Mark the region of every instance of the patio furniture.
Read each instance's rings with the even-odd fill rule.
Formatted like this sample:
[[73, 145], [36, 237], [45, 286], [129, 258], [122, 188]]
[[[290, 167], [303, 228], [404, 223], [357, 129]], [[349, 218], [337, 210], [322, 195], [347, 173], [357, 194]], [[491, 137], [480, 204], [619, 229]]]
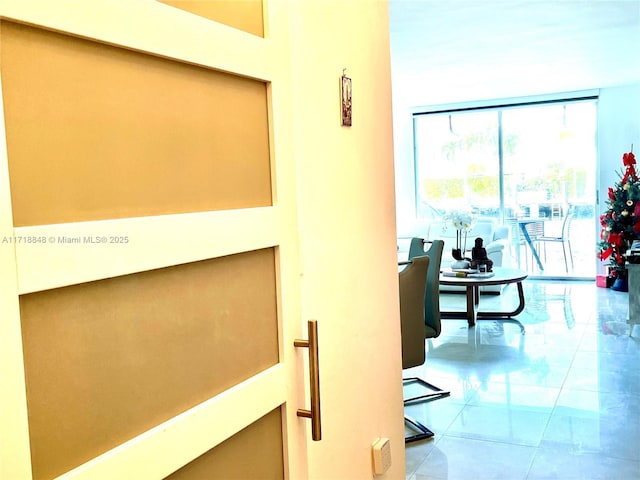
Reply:
[[571, 223], [575, 214], [574, 209], [570, 207], [563, 221], [561, 232], [559, 236], [550, 236], [546, 235], [540, 236], [535, 240], [536, 244], [543, 244], [545, 263], [546, 261], [546, 243], [561, 243], [562, 246], [566, 273], [569, 273], [567, 257], [567, 251], [571, 260], [572, 270], [574, 265], [570, 239], [571, 233]]
[[[544, 227], [546, 218], [542, 217], [525, 217], [516, 219], [520, 232], [523, 243], [529, 247], [532, 257], [532, 261], [535, 260], [540, 270], [545, 270], [539, 256], [538, 251], [534, 243], [544, 235]], [[520, 264], [520, 253], [518, 248], [518, 264]], [[528, 264], [527, 257], [525, 254], [525, 262], [528, 270]]]

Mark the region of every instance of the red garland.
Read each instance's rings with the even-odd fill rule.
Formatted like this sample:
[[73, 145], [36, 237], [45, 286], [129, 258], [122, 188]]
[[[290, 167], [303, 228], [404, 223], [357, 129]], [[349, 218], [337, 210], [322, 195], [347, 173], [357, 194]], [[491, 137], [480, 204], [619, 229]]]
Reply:
[[[623, 246], [623, 237], [620, 233], [614, 232], [610, 232], [606, 240], [610, 245], [605, 251], [601, 253], [600, 258], [601, 260], [605, 260], [615, 252], [617, 248]], [[621, 255], [616, 255], [616, 263], [622, 264], [624, 261]]]
[[605, 251], [601, 253], [600, 258], [602, 260], [606, 260], [613, 252], [613, 247], [611, 246], [609, 246]]
[[620, 247], [623, 243], [623, 236], [619, 233], [614, 232], [610, 232], [608, 238], [608, 242], [614, 246], [616, 247]]

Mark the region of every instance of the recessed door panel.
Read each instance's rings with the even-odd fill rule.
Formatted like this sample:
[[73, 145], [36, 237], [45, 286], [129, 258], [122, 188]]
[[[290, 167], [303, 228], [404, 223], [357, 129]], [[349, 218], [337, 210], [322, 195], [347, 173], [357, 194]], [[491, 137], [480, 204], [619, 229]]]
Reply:
[[277, 480], [284, 479], [282, 444], [282, 417], [280, 408], [269, 413], [200, 457], [169, 476], [166, 480], [191, 480], [214, 479], [237, 480], [257, 479], [266, 480]]
[[5, 21], [0, 27], [2, 47], [0, 55], [14, 224], [20, 226], [266, 206], [272, 204], [267, 85], [262, 82]]
[[274, 249], [264, 249], [236, 255], [25, 295], [20, 298], [33, 470], [35, 478], [49, 478], [62, 473], [278, 363], [278, 335]]
[[230, 26], [259, 36], [263, 36], [264, 29], [263, 24], [263, 6], [261, 0], [244, 0], [240, 1], [234, 0], [159, 0], [160, 2]]

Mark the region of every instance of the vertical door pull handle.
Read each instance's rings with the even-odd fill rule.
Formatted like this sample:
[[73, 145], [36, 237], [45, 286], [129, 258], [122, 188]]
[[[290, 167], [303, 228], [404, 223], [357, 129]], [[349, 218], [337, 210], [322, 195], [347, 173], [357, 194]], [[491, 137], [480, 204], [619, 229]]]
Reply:
[[318, 329], [316, 320], [308, 320], [308, 340], [303, 340], [297, 339], [293, 342], [295, 347], [304, 347], [309, 349], [310, 392], [310, 401], [311, 405], [310, 410], [302, 409], [297, 409], [297, 416], [301, 417], [310, 418], [312, 423], [312, 441], [319, 441], [322, 439], [321, 424], [320, 390], [319, 373], [318, 338]]

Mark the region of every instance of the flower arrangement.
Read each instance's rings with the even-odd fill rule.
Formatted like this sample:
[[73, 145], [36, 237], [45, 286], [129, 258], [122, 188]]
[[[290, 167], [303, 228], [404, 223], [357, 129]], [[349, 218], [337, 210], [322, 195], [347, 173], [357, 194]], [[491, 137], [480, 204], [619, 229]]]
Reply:
[[620, 174], [620, 181], [608, 189], [608, 198], [606, 202], [608, 209], [606, 213], [600, 216], [601, 229], [599, 259], [604, 260], [609, 259], [610, 272], [612, 277], [626, 279], [626, 272], [624, 255], [634, 239], [640, 238], [640, 181], [635, 168], [636, 163], [632, 144], [630, 152], [623, 154], [623, 164], [625, 171]]
[[473, 227], [475, 220], [475, 216], [470, 212], [462, 210], [453, 210], [444, 215], [444, 229], [446, 230], [448, 222], [456, 229], [456, 248], [452, 251], [453, 257], [457, 260], [463, 260], [466, 247], [467, 234]]

